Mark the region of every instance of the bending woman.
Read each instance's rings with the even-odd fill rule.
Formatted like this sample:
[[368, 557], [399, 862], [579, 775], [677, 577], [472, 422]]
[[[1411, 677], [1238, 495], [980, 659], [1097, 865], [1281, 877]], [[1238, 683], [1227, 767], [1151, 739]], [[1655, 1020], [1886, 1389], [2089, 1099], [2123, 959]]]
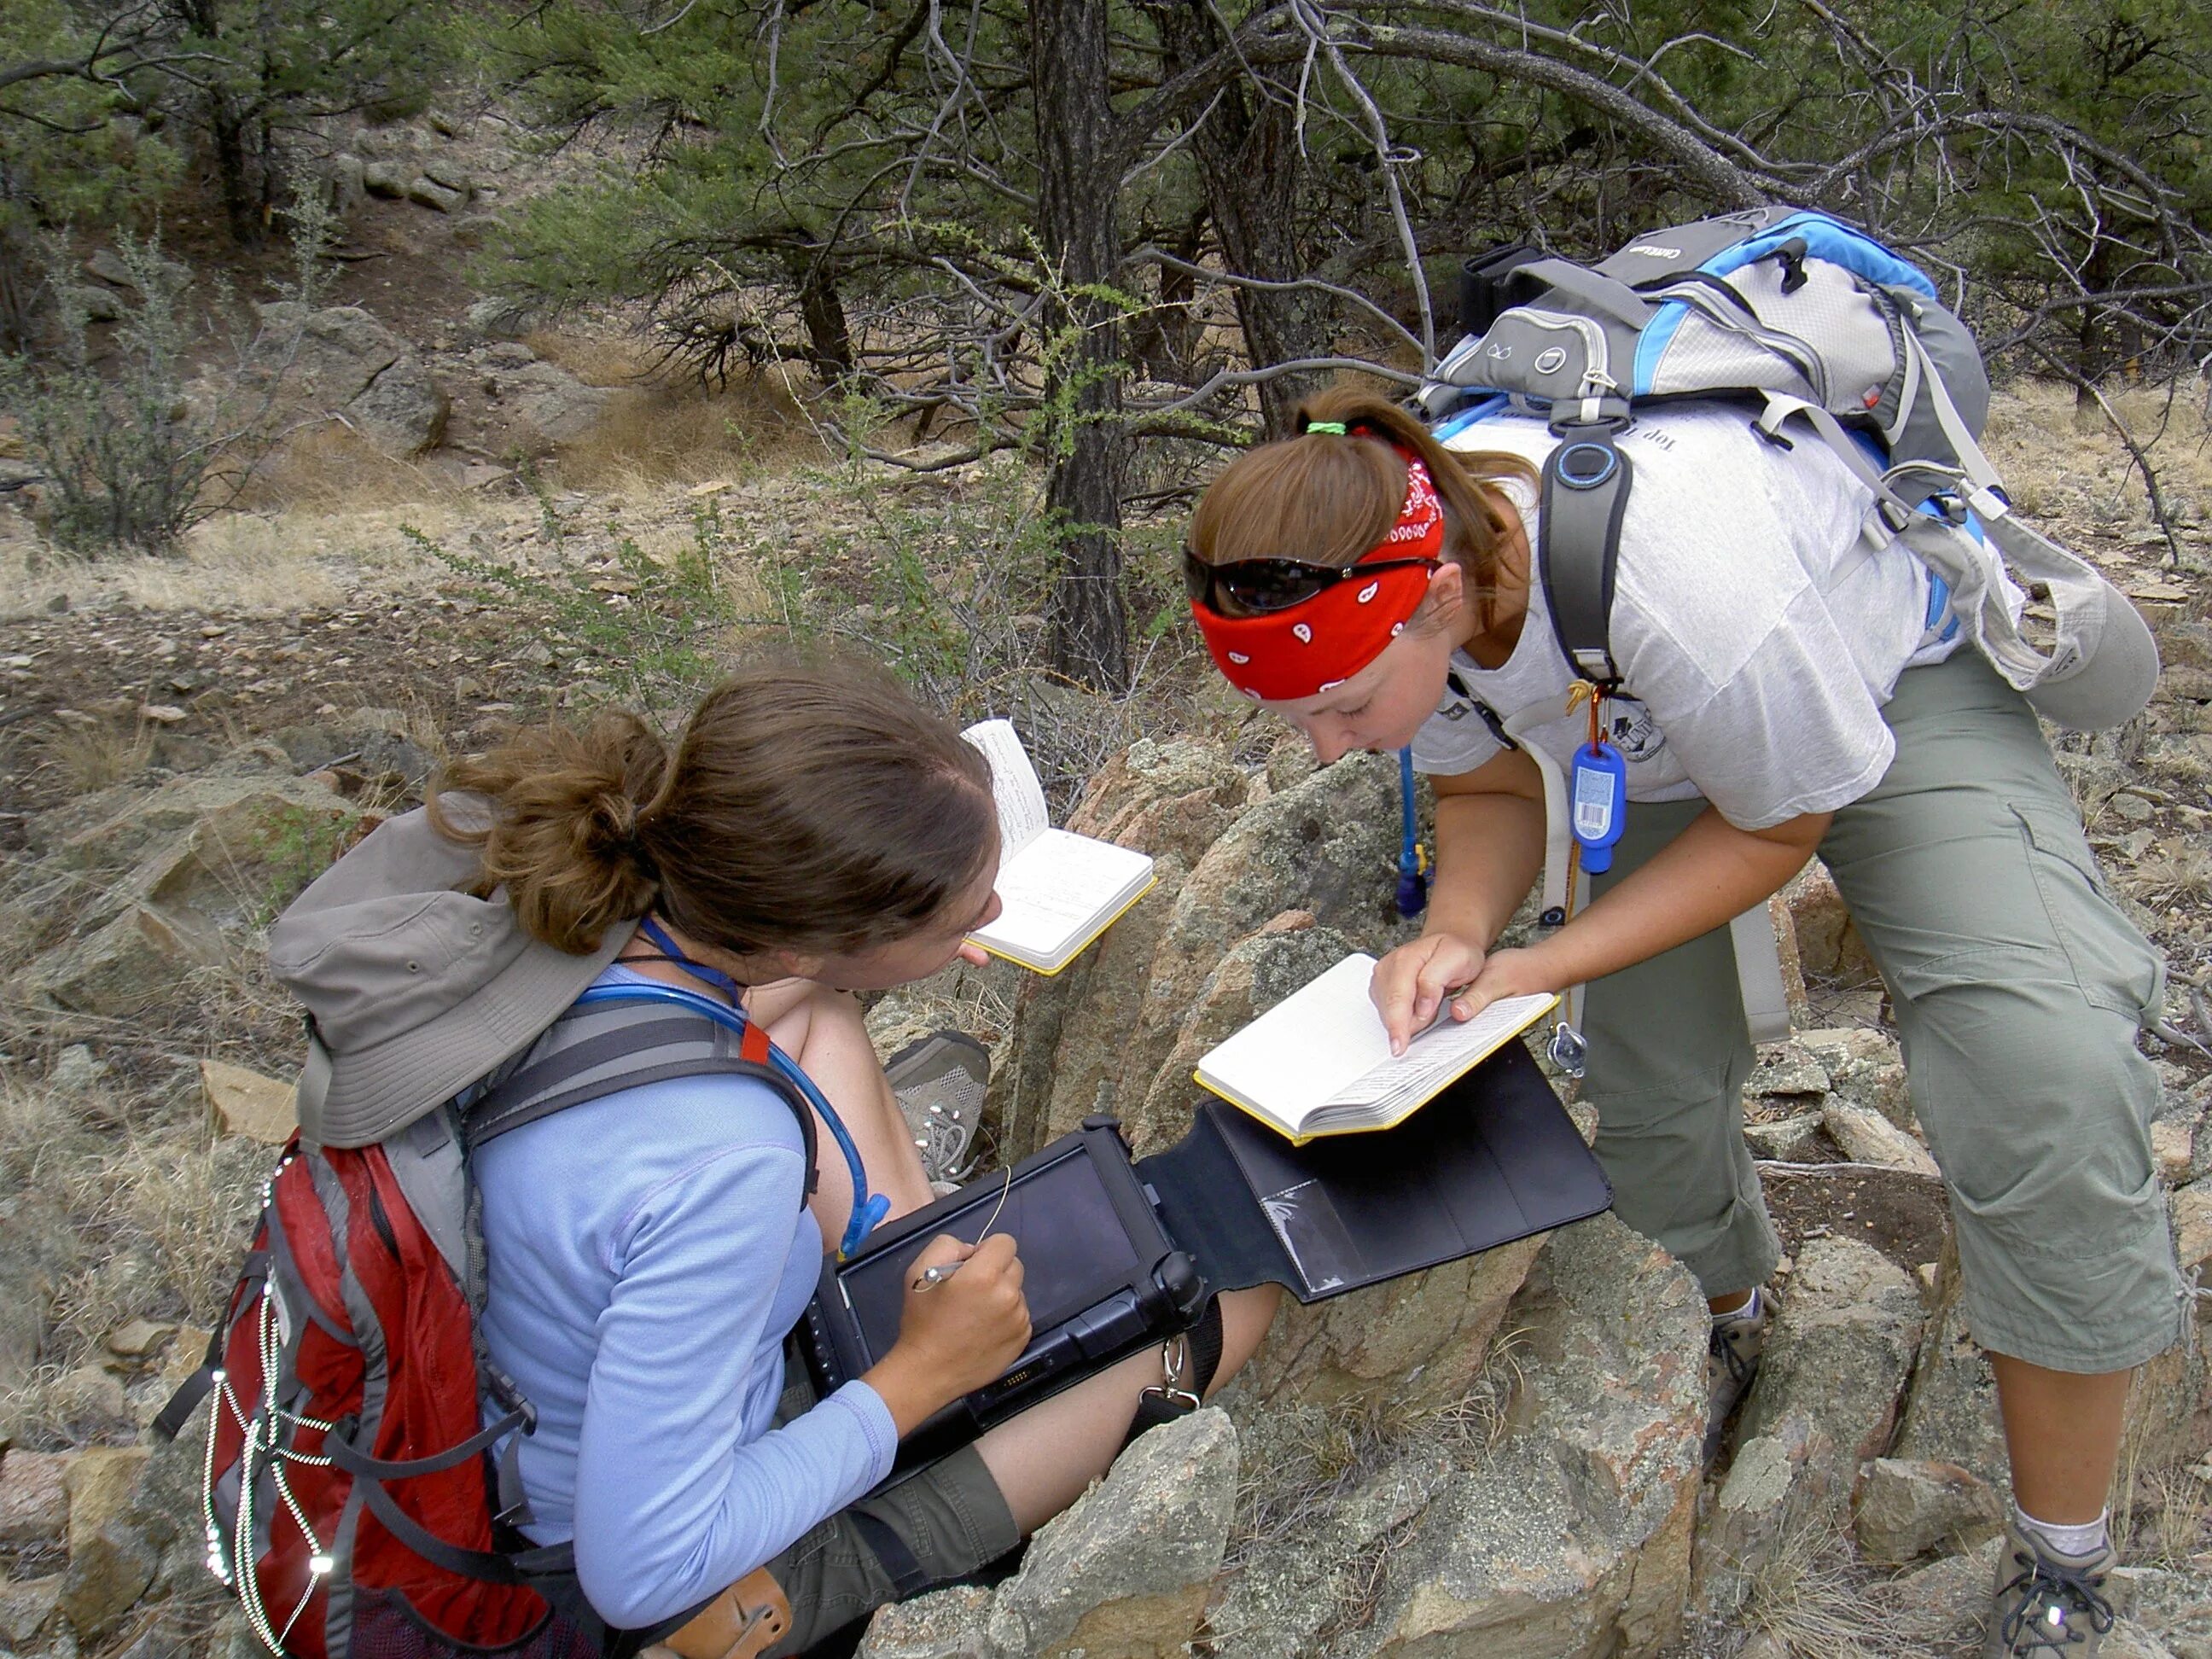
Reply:
[[1683, 409], [1621, 438], [1636, 471], [1622, 526], [1610, 648], [1626, 678], [1602, 717], [1627, 766], [1627, 830], [1588, 908], [1529, 949], [1491, 949], [1542, 864], [1546, 825], [1541, 775], [1522, 745], [1539, 745], [1565, 769], [1590, 728], [1543, 599], [1535, 479], [1555, 441], [1539, 420], [1494, 418], [1469, 434], [1495, 453], [1449, 453], [1408, 414], [1376, 399], [1337, 391], [1308, 404], [1299, 435], [1240, 457], [1210, 488], [1191, 525], [1188, 563], [1194, 614], [1224, 675], [1307, 733], [1321, 759], [1408, 745], [1437, 792], [1437, 881], [1424, 935], [1378, 963], [1373, 994], [1396, 1042], [1452, 996], [1462, 1019], [1498, 997], [1586, 984], [1587, 1098], [1622, 1218], [1667, 1246], [1696, 1274], [1711, 1304], [1714, 1441], [1751, 1378], [1779, 1249], [1741, 1133], [1741, 1090], [1753, 1063], [1727, 922], [1780, 889], [1816, 852], [1828, 866], [1891, 992], [1917, 1113], [1952, 1200], [1967, 1323], [1996, 1369], [2017, 1508], [1985, 1651], [2092, 1653], [2112, 1619], [2100, 1586], [2113, 1559], [2105, 1516], [2131, 1370], [2179, 1339], [2184, 1304], [2148, 1133], [2159, 1084], [2134, 1042], [2161, 999], [2160, 958], [2105, 895], [2074, 806], [2027, 703], [1958, 638], [1927, 571], [1901, 543], [1866, 552], [1867, 491], [1820, 445], [1770, 447], [1737, 412]]
[[[1142, 1389], [1160, 1379], [1159, 1352], [1143, 1352], [1034, 1408], [875, 1499], [903, 1433], [1006, 1370], [1030, 1338], [1018, 1238], [933, 1242], [921, 1265], [966, 1259], [960, 1272], [907, 1297], [899, 1340], [872, 1371], [817, 1401], [785, 1361], [785, 1340], [812, 1295], [827, 1241], [845, 1234], [854, 1183], [821, 1123], [820, 1184], [809, 1206], [800, 1123], [779, 1094], [751, 1078], [708, 1076], [641, 1083], [511, 1129], [476, 1154], [489, 1275], [483, 1330], [491, 1355], [539, 1413], [518, 1455], [535, 1543], [572, 1541], [581, 1595], [614, 1631], [659, 1633], [764, 1565], [791, 1603], [793, 1628], [770, 1651], [795, 1654], [899, 1596], [976, 1572], [1078, 1497], [1124, 1444]], [[422, 818], [383, 830], [475, 851], [480, 890], [503, 889], [516, 933], [569, 954], [574, 987], [657, 981], [739, 1004], [811, 1075], [850, 1132], [869, 1186], [903, 1213], [933, 1195], [850, 993], [920, 980], [964, 954], [963, 935], [996, 915], [997, 830], [988, 769], [976, 751], [877, 674], [843, 665], [744, 672], [707, 696], [670, 751], [636, 719], [606, 715], [582, 733], [549, 729], [449, 769]], [[1272, 1295], [1224, 1296], [1218, 1384], [1250, 1355], [1273, 1311]], [[576, 1628], [536, 1650], [584, 1654], [597, 1644]]]

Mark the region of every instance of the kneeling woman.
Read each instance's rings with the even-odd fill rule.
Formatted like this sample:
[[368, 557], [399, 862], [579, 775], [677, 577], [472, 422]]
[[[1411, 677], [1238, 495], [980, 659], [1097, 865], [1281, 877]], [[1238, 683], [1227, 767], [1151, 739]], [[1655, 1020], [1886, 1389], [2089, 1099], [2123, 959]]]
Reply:
[[[823, 1123], [819, 1188], [809, 1206], [799, 1121], [775, 1091], [751, 1078], [709, 1075], [641, 1083], [506, 1132], [476, 1155], [489, 1271], [484, 1331], [491, 1356], [539, 1412], [518, 1462], [537, 1543], [573, 1542], [577, 1579], [592, 1609], [615, 1631], [662, 1630], [764, 1565], [790, 1601], [793, 1626], [771, 1651], [795, 1654], [896, 1597], [975, 1572], [1074, 1499], [1113, 1461], [1161, 1357], [1152, 1350], [1067, 1390], [877, 1498], [902, 1434], [1005, 1370], [1030, 1337], [1017, 1240], [997, 1235], [974, 1249], [941, 1237], [921, 1261], [965, 1260], [961, 1271], [908, 1297], [899, 1341], [871, 1372], [816, 1401], [786, 1369], [783, 1343], [812, 1295], [825, 1245], [846, 1233], [854, 1182]], [[708, 696], [670, 752], [637, 720], [608, 715], [582, 733], [551, 729], [449, 769], [419, 833], [479, 850], [482, 890], [503, 890], [519, 931], [574, 963], [574, 988], [654, 981], [739, 1003], [826, 1094], [856, 1146], [867, 1183], [902, 1212], [929, 1202], [932, 1190], [849, 994], [921, 979], [963, 954], [963, 936], [996, 914], [997, 829], [988, 769], [976, 750], [875, 674], [844, 665], [742, 672]], [[1255, 1347], [1273, 1308], [1272, 1295], [1224, 1297], [1220, 1382]]]

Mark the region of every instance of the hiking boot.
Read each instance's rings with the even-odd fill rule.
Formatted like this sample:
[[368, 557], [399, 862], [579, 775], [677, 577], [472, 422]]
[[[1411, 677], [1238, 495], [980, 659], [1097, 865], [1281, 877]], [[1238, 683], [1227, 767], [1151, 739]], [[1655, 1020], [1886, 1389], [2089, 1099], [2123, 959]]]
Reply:
[[981, 1043], [963, 1033], [941, 1030], [902, 1048], [885, 1064], [885, 1075], [920, 1152], [925, 1174], [933, 1186], [958, 1182], [973, 1164], [967, 1153], [981, 1113], [989, 1073], [989, 1054]]
[[1772, 1313], [1772, 1295], [1763, 1288], [1759, 1293], [1757, 1312], [1747, 1315], [1741, 1312], [1714, 1316], [1710, 1337], [1708, 1358], [1709, 1408], [1704, 1455], [1709, 1464], [1718, 1454], [1728, 1423], [1753, 1382]]
[[2014, 1524], [2008, 1526], [1996, 1568], [1993, 1603], [1982, 1648], [1983, 1659], [2094, 1658], [2114, 1622], [2114, 1612], [2102, 1591], [2117, 1556], [2110, 1545], [2083, 1557], [2062, 1556]]

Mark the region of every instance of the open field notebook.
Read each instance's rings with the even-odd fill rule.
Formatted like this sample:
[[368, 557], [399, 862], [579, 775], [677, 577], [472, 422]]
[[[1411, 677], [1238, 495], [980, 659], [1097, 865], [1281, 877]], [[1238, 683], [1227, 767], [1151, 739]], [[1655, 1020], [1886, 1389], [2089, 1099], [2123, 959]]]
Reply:
[[1391, 1055], [1387, 1033], [1369, 995], [1375, 957], [1354, 952], [1203, 1056], [1194, 1073], [1196, 1081], [1299, 1145], [1321, 1136], [1387, 1128], [1399, 1122], [1555, 1006], [1559, 999], [1549, 993], [1502, 1000], [1462, 1024], [1444, 1016], [1413, 1040], [1403, 1055]]
[[1041, 782], [1011, 722], [998, 718], [968, 727], [961, 735], [985, 755], [990, 765], [1001, 834], [1000, 865], [995, 887], [1003, 908], [994, 922], [969, 937], [988, 952], [1046, 975], [1055, 974], [1109, 927], [1154, 884], [1153, 860], [1142, 853], [1051, 827]]

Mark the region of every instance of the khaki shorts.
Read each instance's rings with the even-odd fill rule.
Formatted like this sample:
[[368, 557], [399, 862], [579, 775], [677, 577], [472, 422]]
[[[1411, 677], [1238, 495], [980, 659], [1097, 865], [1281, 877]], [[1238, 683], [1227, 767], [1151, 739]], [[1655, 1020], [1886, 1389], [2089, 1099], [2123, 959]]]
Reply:
[[[1838, 811], [1820, 851], [1890, 991], [1917, 1117], [1945, 1178], [1958, 1241], [1967, 1328], [1984, 1347], [2057, 1370], [2090, 1374], [2131, 1368], [2180, 1340], [2185, 1302], [2148, 1135], [2160, 1082], [2134, 1039], [2157, 1018], [2165, 986], [2162, 958], [2112, 903], [2032, 711], [1970, 648], [1945, 664], [1906, 672], [1884, 714], [1898, 740], [1893, 764], [1872, 793]], [[1599, 1113], [1596, 1153], [1614, 1185], [1621, 1218], [1668, 1247], [1717, 1297], [1768, 1279], [1780, 1254], [1741, 1132], [1741, 1091], [1753, 1063], [1729, 935], [1724, 928], [1590, 985], [1584, 1009], [1589, 1054], [1583, 1095]], [[1704, 807], [1697, 801], [1634, 806], [1601, 892], [1673, 839]]]
[[[790, 1601], [793, 1628], [769, 1652], [773, 1657], [797, 1654], [883, 1606], [972, 1575], [1015, 1548], [1020, 1539], [1007, 1504], [975, 1447], [969, 1444], [880, 1495], [863, 1498], [814, 1527], [766, 1565]], [[787, 1356], [787, 1385], [775, 1417], [779, 1425], [812, 1407], [816, 1397], [803, 1363]]]

